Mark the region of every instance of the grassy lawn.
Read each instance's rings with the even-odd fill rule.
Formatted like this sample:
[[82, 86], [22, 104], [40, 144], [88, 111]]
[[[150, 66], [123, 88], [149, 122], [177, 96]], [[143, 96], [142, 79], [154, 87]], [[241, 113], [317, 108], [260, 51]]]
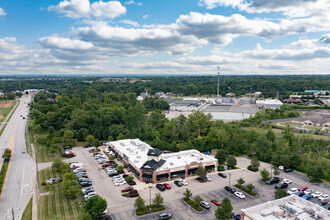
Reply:
[[[299, 137], [308, 136], [314, 139], [330, 140], [328, 136], [317, 135], [304, 133], [299, 133], [295, 132], [294, 135]], [[267, 134], [265, 133], [269, 130], [266, 128], [251, 127], [247, 127], [243, 129], [249, 130], [253, 130], [259, 133]], [[282, 131], [284, 130], [274, 128], [271, 130], [275, 133], [276, 137], [282, 137]]]
[[15, 105], [16, 104], [16, 100], [12, 100], [11, 104], [12, 103], [10, 107], [2, 108], [0, 108], [0, 116], [1, 114], [2, 116], [4, 117], [0, 119], [0, 122], [4, 121], [5, 118], [9, 113]]
[[33, 198], [32, 196], [24, 211], [22, 216], [22, 220], [32, 220], [32, 204]]
[[[79, 201], [82, 205], [84, 204], [82, 195], [79, 195], [77, 199], [73, 200], [66, 198], [62, 189], [61, 188], [62, 183], [59, 183], [49, 186], [45, 186], [39, 185], [40, 189], [40, 193], [47, 191], [49, 192], [49, 195], [41, 196], [39, 201], [38, 208], [38, 220], [66, 220], [77, 219], [78, 215], [82, 213], [82, 208], [79, 207]], [[50, 168], [45, 169], [39, 172], [39, 184], [43, 181], [52, 177], [58, 177], [62, 178], [61, 174], [57, 173]]]

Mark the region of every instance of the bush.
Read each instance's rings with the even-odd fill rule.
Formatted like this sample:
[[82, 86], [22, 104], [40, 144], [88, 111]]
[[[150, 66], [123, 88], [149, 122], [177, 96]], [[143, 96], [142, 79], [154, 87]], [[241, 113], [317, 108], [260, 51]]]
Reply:
[[147, 207], [152, 208], [150, 209], [154, 212], [162, 211], [166, 209], [163, 205], [159, 205], [159, 206], [153, 204], [153, 205]]
[[120, 195], [127, 197], [125, 196], [128, 196], [128, 192], [125, 192]]
[[65, 152], [63, 147], [61, 147], [59, 148], [60, 154], [62, 157], [66, 157], [67, 155]]
[[188, 198], [184, 198], [184, 201], [187, 203], [193, 208], [197, 211], [203, 211], [203, 208], [199, 205], [201, 204], [197, 203], [194, 201]]
[[146, 207], [142, 207], [144, 208], [138, 209], [136, 211], [136, 215], [140, 216], [146, 214], [150, 213], [149, 212], [148, 208]]
[[241, 185], [237, 184], [234, 186], [249, 194], [253, 196], [256, 196], [256, 193], [252, 191], [251, 191], [247, 188]]
[[124, 167], [122, 166], [117, 166], [116, 169], [118, 172], [123, 172], [124, 171]]
[[41, 185], [43, 185], [43, 186], [47, 184], [44, 182], [42, 182]]
[[127, 176], [126, 179], [127, 182], [132, 182], [134, 179], [134, 177], [132, 176]]

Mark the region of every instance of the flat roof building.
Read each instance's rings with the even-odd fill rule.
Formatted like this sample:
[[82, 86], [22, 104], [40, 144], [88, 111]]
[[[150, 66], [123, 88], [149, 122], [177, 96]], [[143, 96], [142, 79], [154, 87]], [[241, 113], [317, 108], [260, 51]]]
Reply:
[[216, 105], [211, 105], [201, 110], [206, 114], [210, 113], [212, 116], [212, 120], [234, 121], [237, 121], [252, 117], [259, 111], [259, 109], [255, 107], [241, 107], [230, 105], [220, 105], [214, 104]]
[[205, 155], [196, 150], [188, 150], [172, 153], [163, 153], [160, 149], [155, 149], [146, 143], [138, 139], [125, 139], [116, 141], [108, 142], [106, 144], [109, 148], [117, 157], [117, 159], [121, 160], [126, 168], [132, 171], [140, 181], [155, 183], [161, 181], [166, 181], [180, 177], [186, 177], [194, 175], [199, 166], [203, 166], [209, 171], [216, 171], [218, 166], [217, 161], [213, 156]]
[[258, 108], [273, 109], [281, 108], [281, 107], [283, 104], [280, 100], [276, 99], [261, 99], [256, 101], [256, 105]]
[[330, 212], [324, 208], [318, 205], [307, 200], [303, 199], [296, 195], [292, 195], [283, 198], [271, 201], [255, 206], [245, 209], [241, 209], [241, 219], [244, 220], [316, 220], [314, 219], [321, 220], [326, 220], [330, 219]]

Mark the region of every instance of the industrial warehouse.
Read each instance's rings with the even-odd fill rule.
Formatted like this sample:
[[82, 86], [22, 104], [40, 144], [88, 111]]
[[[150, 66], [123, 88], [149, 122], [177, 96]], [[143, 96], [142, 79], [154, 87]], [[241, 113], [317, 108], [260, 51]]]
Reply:
[[155, 149], [146, 143], [138, 139], [126, 139], [106, 143], [110, 150], [116, 155], [117, 159], [121, 160], [126, 168], [133, 172], [140, 181], [156, 183], [159, 182], [166, 181], [180, 177], [184, 178], [195, 175], [196, 171], [200, 165], [206, 168], [208, 172], [216, 171], [218, 166], [218, 160], [212, 157], [203, 154], [196, 150], [188, 150], [172, 153], [165, 153], [158, 149]]

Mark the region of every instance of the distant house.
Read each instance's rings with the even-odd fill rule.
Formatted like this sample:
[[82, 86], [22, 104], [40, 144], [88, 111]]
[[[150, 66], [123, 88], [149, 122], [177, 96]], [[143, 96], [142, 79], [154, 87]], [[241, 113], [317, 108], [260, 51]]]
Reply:
[[286, 99], [282, 100], [283, 103], [290, 104], [300, 104], [304, 103], [300, 100], [302, 99], [298, 99], [288, 98], [290, 99]]
[[4, 95], [3, 91], [0, 91], [0, 97], [4, 97]]
[[137, 98], [138, 101], [141, 102], [147, 97], [151, 97], [148, 93], [147, 91], [143, 93], [140, 93], [140, 94]]
[[305, 90], [306, 93], [312, 93], [316, 95], [316, 94], [319, 95], [325, 95], [327, 92], [329, 95], [329, 90]]
[[201, 106], [205, 104], [206, 103], [205, 100], [185, 100], [181, 101], [175, 101], [175, 102], [170, 104], [170, 110], [173, 111], [190, 111], [199, 110]]
[[235, 93], [230, 93], [232, 92], [226, 94], [227, 99], [228, 98], [233, 97], [235, 97]]
[[329, 128], [330, 124], [330, 110], [324, 109], [317, 109], [319, 110], [314, 110], [311, 112], [306, 112], [304, 116], [292, 120], [292, 123], [295, 123], [310, 126], [324, 127]]
[[56, 101], [52, 98], [49, 97], [45, 100], [48, 102], [54, 102]]
[[256, 92], [254, 93], [247, 93], [245, 96], [248, 98], [257, 99], [263, 94], [260, 92]]

